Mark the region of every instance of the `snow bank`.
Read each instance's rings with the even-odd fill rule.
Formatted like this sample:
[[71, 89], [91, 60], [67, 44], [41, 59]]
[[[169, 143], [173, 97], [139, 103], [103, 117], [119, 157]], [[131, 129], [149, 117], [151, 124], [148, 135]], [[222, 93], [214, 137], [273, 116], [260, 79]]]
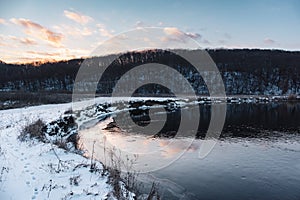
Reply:
[[[103, 167], [101, 163], [97, 163], [96, 170], [90, 171], [91, 160], [84, 157], [78, 154], [68, 152], [49, 143], [44, 143], [34, 140], [27, 142], [20, 142], [17, 138], [23, 127], [39, 119], [49, 122], [55, 120], [67, 110], [71, 109], [71, 104], [58, 104], [56, 105], [47, 105], [17, 109], [7, 110], [0, 111], [0, 143], [2, 154], [0, 154], [1, 161], [0, 168], [0, 199], [95, 199], [116, 199], [113, 195], [113, 188], [109, 183], [109, 174]], [[134, 195], [130, 193], [130, 200]]]

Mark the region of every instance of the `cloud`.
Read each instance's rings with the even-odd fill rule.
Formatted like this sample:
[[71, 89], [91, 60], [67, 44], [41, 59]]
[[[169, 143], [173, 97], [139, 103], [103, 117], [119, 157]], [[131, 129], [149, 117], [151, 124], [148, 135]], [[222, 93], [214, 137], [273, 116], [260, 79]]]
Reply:
[[50, 30], [37, 23], [34, 22], [27, 19], [20, 18], [18, 19], [13, 18], [9, 20], [16, 25], [19, 25], [25, 28], [25, 33], [28, 35], [30, 35], [42, 40], [46, 41], [50, 44], [56, 47], [60, 47], [61, 46], [61, 42], [63, 38], [63, 36], [61, 33], [57, 33]]
[[15, 24], [24, 26], [24, 27], [29, 28], [44, 29], [42, 28], [44, 27], [39, 24], [31, 21], [27, 19], [21, 18], [17, 19], [15, 18], [11, 18], [10, 21]]
[[185, 43], [187, 39], [187, 37], [194, 39], [200, 39], [201, 37], [202, 36], [198, 33], [190, 33], [192, 32], [185, 33], [179, 30], [178, 28], [174, 27], [167, 27], [163, 29], [163, 33], [164, 32], [166, 36], [162, 38], [162, 41], [166, 42], [171, 41], [183, 42]]
[[163, 26], [164, 23], [162, 22], [158, 22], [157, 26], [158, 25], [159, 26]]
[[200, 39], [202, 36], [198, 33], [186, 33], [186, 35], [194, 39]]
[[105, 25], [102, 24], [98, 24], [96, 25], [98, 29], [101, 36], [106, 37], [112, 37], [113, 35], [110, 31], [106, 29]]
[[26, 51], [26, 53], [34, 55], [45, 56], [58, 56], [61, 54], [57, 52], [49, 53], [51, 52], [46, 52], [32, 51]]
[[274, 40], [269, 38], [265, 38], [267, 39], [264, 39], [264, 43], [270, 45], [274, 44], [277, 42]]
[[21, 38], [20, 41], [20, 43], [27, 45], [37, 45], [37, 42], [35, 40], [28, 38]]
[[13, 36], [8, 36], [9, 38], [10, 39], [14, 41], [18, 42], [25, 45], [37, 45], [37, 42], [34, 40], [30, 38], [20, 38]]
[[6, 20], [2, 18], [0, 18], [0, 24], [6, 24]]
[[64, 52], [66, 56], [82, 57], [90, 55], [91, 52], [90, 49], [85, 49], [81, 48], [75, 49], [70, 49], [66, 48], [65, 47]]
[[28, 63], [32, 64], [36, 66], [38, 66], [44, 63], [51, 62], [56, 62], [57, 60], [53, 58], [36, 57], [19, 57], [16, 59], [15, 57], [13, 60], [11, 56], [8, 61], [8, 63], [20, 64], [20, 63], [24, 64]]
[[78, 23], [83, 25], [89, 23], [91, 21], [93, 21], [93, 18], [89, 16], [85, 15], [83, 15], [79, 13], [72, 11], [64, 10], [64, 15], [68, 18]]
[[100, 28], [99, 31], [102, 36], [107, 37], [111, 37], [114, 35], [112, 34], [107, 30], [103, 28]]
[[167, 28], [163, 28], [165, 29], [163, 30], [166, 35], [173, 35], [179, 37], [180, 37], [185, 34], [182, 33], [184, 32], [181, 32], [178, 28], [174, 27], [165, 27]]
[[136, 28], [146, 27], [146, 24], [145, 23], [141, 21], [137, 21], [134, 26]]
[[[11, 63], [26, 63], [37, 62], [42, 63], [52, 61], [65, 60], [77, 58], [85, 56], [87, 56], [90, 54], [90, 50], [82, 49], [76, 49], [60, 48], [53, 51], [38, 51], [34, 50], [22, 51], [18, 50], [8, 51], [6, 49], [6, 55], [1, 55], [0, 58], [6, 62]], [[1, 53], [1, 48], [0, 51]]]
[[0, 37], [0, 46], [6, 46], [6, 43], [4, 42], [4, 38], [1, 34]]
[[82, 35], [84, 36], [88, 36], [93, 34], [93, 31], [86, 27], [84, 27], [81, 32]]
[[71, 26], [63, 24], [58, 26], [53, 26], [54, 29], [60, 32], [62, 32], [65, 34], [63, 35], [68, 35], [77, 37], [86, 36], [92, 35], [95, 31], [87, 27], [80, 28], [73, 26]]

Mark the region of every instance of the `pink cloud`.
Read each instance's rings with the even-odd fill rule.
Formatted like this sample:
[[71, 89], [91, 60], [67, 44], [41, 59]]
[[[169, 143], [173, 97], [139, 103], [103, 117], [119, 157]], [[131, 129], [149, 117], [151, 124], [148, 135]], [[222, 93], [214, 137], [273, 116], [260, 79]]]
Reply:
[[79, 28], [75, 26], [71, 26], [63, 24], [61, 25], [53, 26], [53, 28], [59, 32], [63, 32], [65, 36], [74, 36], [76, 37], [89, 36], [93, 34], [94, 34], [95, 30], [91, 29], [87, 27], [83, 27]]
[[37, 45], [37, 42], [34, 40], [30, 38], [20, 38], [13, 36], [7, 36], [12, 40], [18, 42], [25, 45]]
[[70, 19], [78, 23], [83, 25], [89, 23], [87, 22], [93, 21], [93, 18], [89, 16], [85, 15], [83, 15], [79, 13], [72, 11], [65, 10], [64, 13], [65, 16]]
[[35, 40], [28, 38], [21, 38], [20, 41], [20, 43], [27, 45], [37, 45], [37, 42]]
[[163, 37], [162, 40], [163, 41], [167, 42], [168, 41], [186, 42], [187, 37], [189, 37], [193, 39], [200, 39], [201, 37], [202, 36], [198, 33], [190, 33], [192, 32], [185, 33], [179, 30], [178, 28], [174, 27], [167, 27], [163, 29], [163, 31], [166, 35], [166, 37]]
[[26, 53], [34, 55], [45, 56], [60, 56], [60, 53], [56, 52], [51, 53], [47, 52], [32, 51], [26, 51]]
[[60, 46], [61, 46], [61, 42], [63, 38], [63, 34], [54, 32], [39, 24], [34, 22], [27, 19], [20, 18], [18, 19], [13, 18], [9, 20], [16, 25], [19, 25], [25, 28], [25, 33], [32, 36], [48, 42], [52, 45], [57, 47]]
[[0, 18], [0, 24], [6, 24], [6, 20], [2, 18]]

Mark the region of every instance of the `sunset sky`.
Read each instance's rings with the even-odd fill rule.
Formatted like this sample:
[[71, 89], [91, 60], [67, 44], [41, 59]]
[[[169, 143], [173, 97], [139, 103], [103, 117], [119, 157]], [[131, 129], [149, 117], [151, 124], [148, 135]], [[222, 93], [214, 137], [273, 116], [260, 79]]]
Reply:
[[0, 60], [7, 62], [25, 62], [43, 60], [57, 60], [88, 56], [92, 50], [104, 41], [120, 33], [139, 27], [158, 27], [167, 28], [175, 37], [177, 29], [196, 39], [203, 48], [272, 48], [288, 50], [300, 50], [300, 1], [296, 0], [239, 0], [225, 1], [221, 0], [205, 1], [180, 1], [176, 0], [154, 1], [107, 1], [55, 0], [49, 1], [27, 0], [20, 1], [14, 0], [0, 2]]

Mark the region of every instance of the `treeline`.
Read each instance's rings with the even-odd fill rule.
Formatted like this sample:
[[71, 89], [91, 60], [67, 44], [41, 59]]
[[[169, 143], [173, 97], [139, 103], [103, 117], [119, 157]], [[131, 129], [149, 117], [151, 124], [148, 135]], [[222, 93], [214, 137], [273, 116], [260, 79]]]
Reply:
[[[208, 50], [208, 52], [216, 64], [220, 71], [225, 85], [227, 95], [243, 94], [250, 95], [279, 95], [300, 94], [300, 52], [292, 52], [277, 50], [264, 50], [250, 49], [232, 50], [220, 49], [218, 50]], [[73, 88], [74, 81], [83, 59], [76, 59], [72, 60], [52, 63], [46, 63], [36, 66], [33, 64], [23, 64], [23, 65], [0, 63], [0, 91], [5, 92], [40, 92], [63, 93], [71, 93]], [[98, 84], [97, 92], [101, 94], [110, 94], [116, 82], [129, 70], [136, 66], [147, 63], [159, 63], [167, 65], [180, 72], [190, 83], [198, 94], [208, 94], [207, 88], [200, 75], [191, 64], [182, 58], [171, 52], [163, 50], [149, 50], [141, 52], [132, 52], [119, 55], [114, 59], [114, 55], [89, 59], [88, 64], [101, 67], [109, 66]], [[153, 93], [161, 93], [168, 92], [167, 89], [159, 85], [148, 85], [136, 91], [144, 94]], [[97, 80], [96, 74], [91, 80]], [[82, 83], [84, 89], [84, 84], [88, 85], [91, 83]], [[215, 77], [214, 73], [209, 76]], [[180, 50], [186, 52], [189, 50]]]

